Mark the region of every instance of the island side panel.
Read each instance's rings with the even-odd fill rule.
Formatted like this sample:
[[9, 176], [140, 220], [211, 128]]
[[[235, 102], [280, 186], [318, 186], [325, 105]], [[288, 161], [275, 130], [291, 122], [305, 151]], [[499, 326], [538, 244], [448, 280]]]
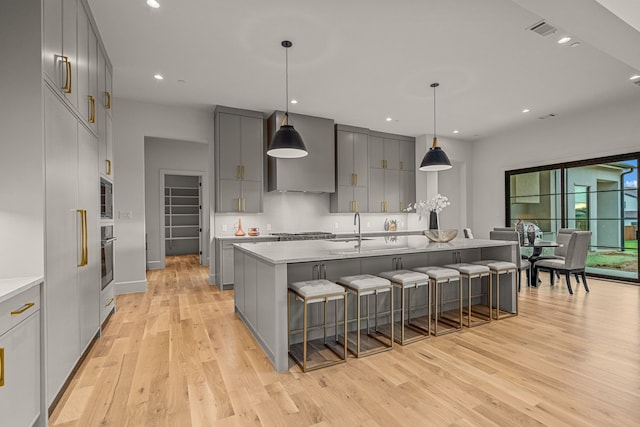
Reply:
[[235, 276], [234, 295], [236, 313], [247, 327], [272, 363], [277, 371], [286, 371], [288, 367], [287, 334], [287, 307], [286, 303], [287, 287], [287, 271], [286, 264], [273, 264], [265, 262], [249, 253], [243, 252], [235, 247], [234, 252], [234, 272]]

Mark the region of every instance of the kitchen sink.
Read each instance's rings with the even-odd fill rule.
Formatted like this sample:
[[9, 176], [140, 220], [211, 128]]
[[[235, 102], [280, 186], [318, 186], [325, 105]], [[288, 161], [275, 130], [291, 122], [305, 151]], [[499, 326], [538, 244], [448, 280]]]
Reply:
[[[334, 242], [351, 242], [358, 241], [359, 239], [356, 237], [345, 237], [343, 238], [339, 238], [327, 239], [327, 241]], [[373, 238], [361, 238], [360, 240], [363, 241], [373, 240]]]

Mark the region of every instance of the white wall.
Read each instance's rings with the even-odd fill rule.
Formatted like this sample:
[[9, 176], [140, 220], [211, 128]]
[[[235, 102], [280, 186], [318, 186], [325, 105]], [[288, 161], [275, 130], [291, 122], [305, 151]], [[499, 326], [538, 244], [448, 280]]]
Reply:
[[116, 293], [138, 292], [146, 290], [145, 229], [144, 143], [145, 137], [154, 137], [197, 142], [208, 144], [213, 142], [213, 107], [173, 107], [146, 103], [119, 98], [113, 100], [114, 148], [114, 189], [115, 233], [118, 238], [115, 248], [115, 264], [114, 269]]
[[566, 115], [559, 114], [556, 118], [542, 120], [532, 117], [531, 122], [524, 126], [506, 131], [498, 135], [473, 143], [473, 162], [471, 202], [474, 206], [472, 228], [476, 237], [488, 238], [489, 230], [496, 226], [503, 226], [505, 222], [505, 203], [504, 172], [508, 170], [611, 155], [640, 152], [640, 90], [630, 85], [630, 97], [600, 107]]
[[148, 269], [157, 269], [164, 268], [163, 245], [164, 232], [161, 211], [162, 203], [161, 196], [164, 190], [164, 183], [161, 178], [162, 171], [168, 172], [173, 171], [178, 175], [189, 173], [191, 175], [198, 174], [202, 175], [202, 211], [205, 215], [202, 221], [203, 234], [206, 244], [202, 247], [204, 264], [208, 264], [209, 242], [208, 232], [209, 226], [208, 159], [209, 148], [207, 144], [151, 137], [147, 137], [145, 141], [145, 222], [147, 241], [146, 261]]
[[0, 61], [0, 252], [0, 277], [44, 276], [44, 157], [43, 134], [41, 48], [41, 1], [29, 0], [3, 0], [0, 4], [0, 53], [4, 60]]

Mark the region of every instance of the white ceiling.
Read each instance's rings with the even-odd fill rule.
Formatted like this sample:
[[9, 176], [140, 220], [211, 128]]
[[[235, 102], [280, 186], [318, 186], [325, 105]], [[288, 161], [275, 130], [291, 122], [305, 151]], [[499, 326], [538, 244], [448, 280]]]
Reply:
[[[279, 43], [286, 38], [295, 44], [289, 51], [290, 96], [301, 102], [289, 108], [293, 112], [333, 118], [335, 122], [413, 136], [433, 132], [433, 95], [429, 84], [437, 80], [437, 134], [453, 137], [453, 129], [461, 132], [454, 137], [473, 141], [551, 113], [560, 115], [633, 96], [640, 101], [640, 87], [630, 83], [629, 76], [640, 73], [640, 32], [631, 26], [640, 19], [639, 0], [480, 0], [341, 0], [306, 1], [298, 0], [159, 0], [160, 9], [150, 9], [144, 0], [88, 0], [114, 67], [115, 96], [172, 105], [224, 105], [266, 112], [285, 108], [284, 50]], [[560, 30], [545, 38], [526, 29], [543, 18]], [[582, 44], [577, 48], [556, 44], [558, 37], [567, 33]], [[162, 82], [153, 79], [155, 72], [165, 75]], [[520, 112], [523, 108], [532, 109], [527, 115]], [[387, 115], [395, 120], [386, 123]]]

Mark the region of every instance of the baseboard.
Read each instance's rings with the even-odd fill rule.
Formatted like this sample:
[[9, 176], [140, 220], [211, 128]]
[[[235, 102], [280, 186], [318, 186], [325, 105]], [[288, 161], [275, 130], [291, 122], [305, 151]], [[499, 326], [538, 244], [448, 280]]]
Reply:
[[148, 261], [146, 266], [147, 270], [153, 270], [164, 269], [165, 267], [165, 263], [162, 261]]
[[140, 280], [142, 281], [120, 282], [115, 282], [114, 287], [115, 285], [115, 294], [118, 295], [125, 294], [142, 292], [146, 292], [147, 288], [147, 280]]

